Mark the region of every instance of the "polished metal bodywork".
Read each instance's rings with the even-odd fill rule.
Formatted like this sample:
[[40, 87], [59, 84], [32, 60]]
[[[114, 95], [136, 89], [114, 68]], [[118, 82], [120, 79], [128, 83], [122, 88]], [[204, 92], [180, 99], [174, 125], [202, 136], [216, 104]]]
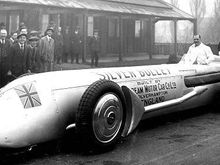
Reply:
[[[202, 86], [192, 87], [186, 87], [183, 79], [187, 76], [203, 75], [211, 73], [216, 73], [220, 71], [220, 67], [209, 65], [210, 66], [168, 64], [166, 65], [144, 66], [116, 68], [89, 69], [81, 70], [60, 71], [44, 73], [23, 77], [15, 80], [0, 90], [0, 146], [15, 148], [29, 146], [40, 143], [59, 138], [64, 134], [66, 130], [75, 127], [76, 114], [81, 97], [87, 88], [94, 82], [103, 79], [113, 81], [121, 87], [126, 99], [126, 116], [125, 125], [121, 136], [126, 136], [131, 133], [142, 119], [171, 112], [189, 109], [208, 104], [212, 101], [219, 88], [220, 83], [208, 84]], [[97, 138], [103, 142], [110, 140], [118, 130], [121, 123], [121, 118], [124, 114], [120, 112], [121, 106], [120, 102], [114, 94], [108, 93], [101, 98], [101, 102], [97, 106], [93, 117], [94, 121], [93, 125]], [[111, 137], [107, 140], [102, 136], [106, 133], [100, 133], [102, 121], [95, 122], [96, 119], [100, 120], [104, 119], [109, 127], [114, 124], [113, 131], [107, 132]], [[111, 106], [102, 108], [102, 104]], [[106, 115], [99, 115], [99, 113], [106, 113]]]

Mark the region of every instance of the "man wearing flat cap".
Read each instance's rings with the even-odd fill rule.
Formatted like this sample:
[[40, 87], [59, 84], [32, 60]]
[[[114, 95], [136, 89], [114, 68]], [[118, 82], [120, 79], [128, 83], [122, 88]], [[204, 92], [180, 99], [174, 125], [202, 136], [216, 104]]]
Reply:
[[35, 30], [31, 30], [29, 34], [30, 37], [35, 36], [37, 36], [38, 38], [39, 32]]
[[39, 49], [38, 45], [39, 39], [37, 36], [31, 36], [29, 39], [30, 46], [31, 50], [30, 57], [30, 61], [31, 71], [35, 73], [39, 73], [40, 71], [40, 62]]
[[17, 37], [18, 41], [11, 47], [11, 54], [10, 52], [11, 63], [10, 70], [12, 75], [16, 77], [18, 77], [23, 74], [30, 72], [31, 68], [30, 67], [30, 55], [31, 51], [30, 46], [26, 44], [27, 36], [25, 33], [20, 33]]
[[45, 33], [45, 36], [40, 39], [39, 42], [39, 51], [41, 66], [41, 71], [44, 72], [53, 71], [54, 57], [54, 38], [53, 40], [52, 35], [54, 31], [55, 30], [51, 27], [48, 27]]

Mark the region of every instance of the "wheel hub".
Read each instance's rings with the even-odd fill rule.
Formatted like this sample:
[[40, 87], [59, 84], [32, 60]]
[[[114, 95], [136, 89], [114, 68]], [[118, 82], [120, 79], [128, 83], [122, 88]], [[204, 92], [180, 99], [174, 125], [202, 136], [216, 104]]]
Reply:
[[113, 140], [117, 135], [121, 127], [123, 118], [123, 110], [122, 103], [118, 97], [118, 96], [112, 93], [107, 93], [100, 98], [96, 106], [95, 107], [93, 117], [93, 128], [94, 134], [96, 137], [96, 139], [102, 143], [107, 143]]
[[116, 117], [114, 112], [110, 112], [107, 117], [107, 122], [110, 126], [111, 125], [115, 122], [115, 119]]

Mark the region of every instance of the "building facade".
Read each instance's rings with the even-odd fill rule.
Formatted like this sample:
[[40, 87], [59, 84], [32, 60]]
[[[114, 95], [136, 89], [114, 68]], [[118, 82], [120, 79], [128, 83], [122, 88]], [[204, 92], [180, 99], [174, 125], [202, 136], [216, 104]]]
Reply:
[[59, 26], [62, 27], [63, 34], [67, 28], [71, 34], [77, 26], [83, 39], [83, 59], [89, 57], [87, 40], [89, 36], [92, 36], [95, 29], [99, 30], [101, 38], [101, 56], [107, 57], [108, 56], [117, 56], [121, 61], [124, 56], [132, 56], [139, 54], [149, 55], [151, 59], [154, 52], [155, 23], [161, 20], [169, 20], [174, 21], [175, 38], [177, 37], [176, 33], [176, 22], [179, 20], [188, 20], [194, 23], [194, 32], [196, 32], [196, 20], [191, 16], [161, 0], [49, 0], [51, 1], [43, 0], [0, 0], [0, 23], [11, 33], [18, 30], [20, 22], [25, 23], [29, 30], [38, 30], [43, 35], [46, 28], [52, 22], [55, 28]]

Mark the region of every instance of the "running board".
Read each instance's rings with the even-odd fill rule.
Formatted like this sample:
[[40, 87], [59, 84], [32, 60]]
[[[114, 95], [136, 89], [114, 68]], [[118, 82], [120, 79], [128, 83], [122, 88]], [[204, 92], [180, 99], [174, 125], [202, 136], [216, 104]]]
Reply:
[[151, 112], [162, 108], [166, 108], [172, 106], [182, 103], [196, 96], [200, 95], [205, 92], [208, 88], [206, 87], [195, 87], [194, 90], [179, 98], [163, 102], [151, 105], [144, 107], [146, 113], [147, 112]]

